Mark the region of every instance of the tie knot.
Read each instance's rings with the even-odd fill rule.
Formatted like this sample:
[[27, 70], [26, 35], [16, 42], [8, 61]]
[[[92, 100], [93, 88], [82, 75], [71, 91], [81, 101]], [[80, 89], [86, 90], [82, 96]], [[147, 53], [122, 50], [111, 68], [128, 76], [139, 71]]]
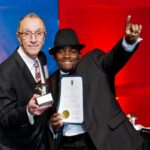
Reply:
[[39, 66], [39, 64], [37, 60], [35, 60], [34, 65], [37, 69]]

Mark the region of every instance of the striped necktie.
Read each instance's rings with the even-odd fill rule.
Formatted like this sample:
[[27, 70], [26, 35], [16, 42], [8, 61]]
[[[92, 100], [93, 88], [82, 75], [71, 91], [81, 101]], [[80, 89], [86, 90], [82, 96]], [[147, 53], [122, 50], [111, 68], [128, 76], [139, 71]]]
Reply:
[[41, 81], [40, 70], [39, 64], [37, 60], [36, 59], [34, 64], [35, 70], [35, 77], [36, 83], [39, 83]]

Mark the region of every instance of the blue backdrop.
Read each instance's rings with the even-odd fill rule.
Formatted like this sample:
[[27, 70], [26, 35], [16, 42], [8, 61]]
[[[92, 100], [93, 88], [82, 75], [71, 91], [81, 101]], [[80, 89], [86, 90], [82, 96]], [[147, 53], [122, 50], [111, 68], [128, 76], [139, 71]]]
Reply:
[[42, 0], [44, 1], [38, 0], [0, 0], [0, 63], [3, 61], [14, 52], [17, 47], [19, 43], [16, 37], [16, 33], [19, 20], [25, 15], [32, 12], [36, 13], [43, 18], [44, 21], [46, 25], [47, 31], [48, 34], [46, 36], [45, 43], [42, 49], [46, 54], [48, 62], [48, 67], [50, 75], [57, 67], [57, 66], [53, 58], [53, 57], [48, 54], [48, 48], [52, 47], [55, 34], [57, 32], [58, 28], [58, 0]]

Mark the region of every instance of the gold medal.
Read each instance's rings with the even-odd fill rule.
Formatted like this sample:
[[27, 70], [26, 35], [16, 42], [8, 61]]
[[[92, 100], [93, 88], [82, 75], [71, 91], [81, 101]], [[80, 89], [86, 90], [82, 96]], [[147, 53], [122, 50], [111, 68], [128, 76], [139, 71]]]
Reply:
[[64, 110], [61, 115], [63, 119], [67, 119], [69, 116], [69, 111], [68, 110]]

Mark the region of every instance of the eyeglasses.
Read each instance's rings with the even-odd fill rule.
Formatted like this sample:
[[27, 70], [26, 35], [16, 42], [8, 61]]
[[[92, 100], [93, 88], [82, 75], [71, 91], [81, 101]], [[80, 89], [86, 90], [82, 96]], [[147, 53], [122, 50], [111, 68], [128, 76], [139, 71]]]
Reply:
[[36, 35], [34, 36], [38, 39], [42, 39], [46, 34], [46, 32], [40, 31], [33, 32], [27, 31], [25, 32], [18, 32], [18, 34], [20, 34], [26, 39], [28, 39], [32, 37], [32, 35]]

